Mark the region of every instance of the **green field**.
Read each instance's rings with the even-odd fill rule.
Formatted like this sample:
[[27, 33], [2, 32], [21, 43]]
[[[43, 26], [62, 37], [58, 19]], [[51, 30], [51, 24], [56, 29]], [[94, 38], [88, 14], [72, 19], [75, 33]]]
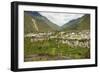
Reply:
[[55, 60], [64, 60], [79, 59], [85, 59], [90, 58], [90, 48], [86, 48], [78, 47], [79, 46], [75, 47], [69, 46], [65, 44], [60, 43], [56, 41], [54, 40], [56, 39], [52, 39], [40, 41], [35, 41], [31, 42], [30, 40], [32, 40], [28, 37], [27, 37], [25, 38], [24, 39], [24, 60], [25, 62], [30, 61], [40, 61]]

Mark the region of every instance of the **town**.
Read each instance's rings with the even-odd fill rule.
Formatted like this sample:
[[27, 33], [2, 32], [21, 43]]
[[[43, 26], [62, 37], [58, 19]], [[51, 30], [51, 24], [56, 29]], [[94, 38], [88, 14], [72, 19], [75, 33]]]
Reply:
[[74, 32], [66, 32], [62, 31], [64, 32], [49, 32], [35, 33], [30, 33], [26, 35], [25, 34], [25, 38], [29, 37], [31, 42], [41, 41], [45, 41], [46, 39], [46, 41], [51, 40], [52, 40], [52, 39], [58, 43], [66, 44], [72, 47], [78, 47], [76, 46], [86, 48], [90, 48], [90, 35], [89, 31]]

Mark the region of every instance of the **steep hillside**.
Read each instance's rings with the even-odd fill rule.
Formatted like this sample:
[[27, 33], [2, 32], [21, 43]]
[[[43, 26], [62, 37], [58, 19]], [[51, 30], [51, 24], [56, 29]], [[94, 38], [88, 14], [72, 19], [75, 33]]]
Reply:
[[83, 17], [73, 20], [70, 21], [62, 26], [62, 30], [86, 30], [90, 29], [90, 15], [89, 14], [85, 14]]
[[[51, 22], [45, 17], [44, 17], [37, 12], [32, 12], [26, 11], [28, 12], [24, 12], [24, 31], [26, 35], [26, 33], [30, 33], [43, 32], [56, 31], [57, 31], [61, 28], [57, 25]], [[38, 30], [37, 31], [37, 29], [38, 29]]]

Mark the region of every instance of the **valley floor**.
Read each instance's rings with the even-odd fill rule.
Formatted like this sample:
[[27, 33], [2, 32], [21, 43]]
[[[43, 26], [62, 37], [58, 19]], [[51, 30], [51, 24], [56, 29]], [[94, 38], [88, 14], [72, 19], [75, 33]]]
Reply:
[[67, 32], [68, 33], [64, 32], [55, 32], [43, 33], [33, 34], [33, 33], [25, 35], [24, 40], [24, 60], [25, 62], [34, 61], [41, 61], [56, 60], [63, 60], [78, 59], [89, 59], [90, 57], [90, 40], [89, 33], [88, 31], [86, 32], [76, 32], [78, 33], [74, 32], [69, 33]]

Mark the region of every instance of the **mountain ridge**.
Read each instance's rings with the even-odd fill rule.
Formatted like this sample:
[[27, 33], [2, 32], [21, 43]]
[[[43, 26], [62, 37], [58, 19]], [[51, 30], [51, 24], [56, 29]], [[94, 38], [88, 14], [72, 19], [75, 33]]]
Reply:
[[[49, 19], [43, 16], [37, 12], [35, 10], [34, 12], [30, 11], [24, 11], [24, 29], [25, 35], [27, 33], [31, 33], [44, 32], [48, 32], [59, 31], [63, 31], [78, 30], [85, 30], [90, 29], [90, 15], [89, 14], [85, 14], [85, 15], [79, 18], [75, 19], [72, 20], [62, 26], [59, 26], [50, 21]], [[34, 22], [32, 20], [33, 18]], [[38, 29], [40, 30], [37, 30]]]
[[80, 18], [72, 20], [62, 26], [62, 30], [83, 30], [90, 29], [90, 15], [88, 14], [86, 14]]
[[[24, 12], [24, 28], [25, 28], [24, 32], [27, 33], [31, 33], [35, 32], [33, 33], [40, 32], [45, 32], [58, 31], [60, 28], [58, 25], [54, 24], [51, 22], [45, 17], [44, 17], [37, 12], [31, 12], [29, 11], [27, 12], [28, 11]], [[32, 19], [34, 19], [37, 26], [39, 30], [40, 31], [36, 31], [35, 27], [34, 26], [34, 22], [33, 24]]]

